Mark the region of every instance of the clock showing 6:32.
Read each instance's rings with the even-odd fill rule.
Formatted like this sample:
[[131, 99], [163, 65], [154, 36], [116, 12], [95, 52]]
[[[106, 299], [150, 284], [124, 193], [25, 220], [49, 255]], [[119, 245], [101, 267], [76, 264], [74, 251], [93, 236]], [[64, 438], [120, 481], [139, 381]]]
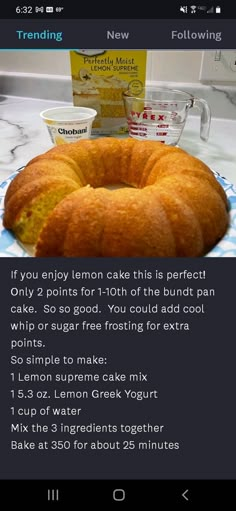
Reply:
[[33, 12], [33, 7], [31, 6], [17, 6], [16, 9], [16, 13], [19, 14], [32, 14]]

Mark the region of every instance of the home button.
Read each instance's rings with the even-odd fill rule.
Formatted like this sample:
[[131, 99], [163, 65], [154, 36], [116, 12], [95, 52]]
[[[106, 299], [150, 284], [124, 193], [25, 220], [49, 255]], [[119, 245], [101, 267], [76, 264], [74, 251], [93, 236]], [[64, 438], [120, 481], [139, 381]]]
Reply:
[[115, 489], [113, 492], [113, 500], [118, 501], [124, 501], [125, 499], [125, 491], [122, 489]]

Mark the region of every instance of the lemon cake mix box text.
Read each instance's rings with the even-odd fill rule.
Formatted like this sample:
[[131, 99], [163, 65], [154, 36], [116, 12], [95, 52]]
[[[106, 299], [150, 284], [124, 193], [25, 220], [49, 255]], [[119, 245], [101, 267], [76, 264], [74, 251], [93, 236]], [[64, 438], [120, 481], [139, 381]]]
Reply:
[[122, 50], [79, 50], [70, 52], [73, 95], [73, 100], [74, 106], [81, 106], [96, 109], [97, 115], [93, 123], [92, 130], [93, 134], [104, 135], [115, 134], [119, 135], [127, 132], [128, 130], [123, 101], [123, 92], [129, 90], [133, 93], [139, 94], [145, 85], [146, 73], [146, 51]]

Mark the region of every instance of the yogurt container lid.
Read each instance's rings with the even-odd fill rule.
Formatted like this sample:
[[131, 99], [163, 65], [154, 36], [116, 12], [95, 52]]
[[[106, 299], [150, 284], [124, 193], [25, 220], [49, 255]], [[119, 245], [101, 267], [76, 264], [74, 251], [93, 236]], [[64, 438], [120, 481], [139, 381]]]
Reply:
[[68, 107], [56, 107], [42, 111], [39, 116], [45, 120], [59, 122], [72, 122], [79, 121], [83, 122], [92, 118], [94, 118], [97, 114], [96, 110], [91, 108], [83, 107], [70, 106]]

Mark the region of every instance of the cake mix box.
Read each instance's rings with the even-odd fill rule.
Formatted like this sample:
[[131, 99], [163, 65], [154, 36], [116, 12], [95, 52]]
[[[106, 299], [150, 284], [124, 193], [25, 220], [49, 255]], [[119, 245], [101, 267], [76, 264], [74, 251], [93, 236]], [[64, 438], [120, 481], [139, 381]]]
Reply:
[[134, 93], [140, 93], [145, 84], [146, 74], [146, 51], [140, 50], [79, 50], [70, 52], [73, 95], [73, 100], [74, 106], [80, 106], [93, 108], [98, 112], [92, 127], [92, 133], [96, 135], [118, 135], [128, 132], [128, 130], [122, 94], [125, 90], [130, 90]]

